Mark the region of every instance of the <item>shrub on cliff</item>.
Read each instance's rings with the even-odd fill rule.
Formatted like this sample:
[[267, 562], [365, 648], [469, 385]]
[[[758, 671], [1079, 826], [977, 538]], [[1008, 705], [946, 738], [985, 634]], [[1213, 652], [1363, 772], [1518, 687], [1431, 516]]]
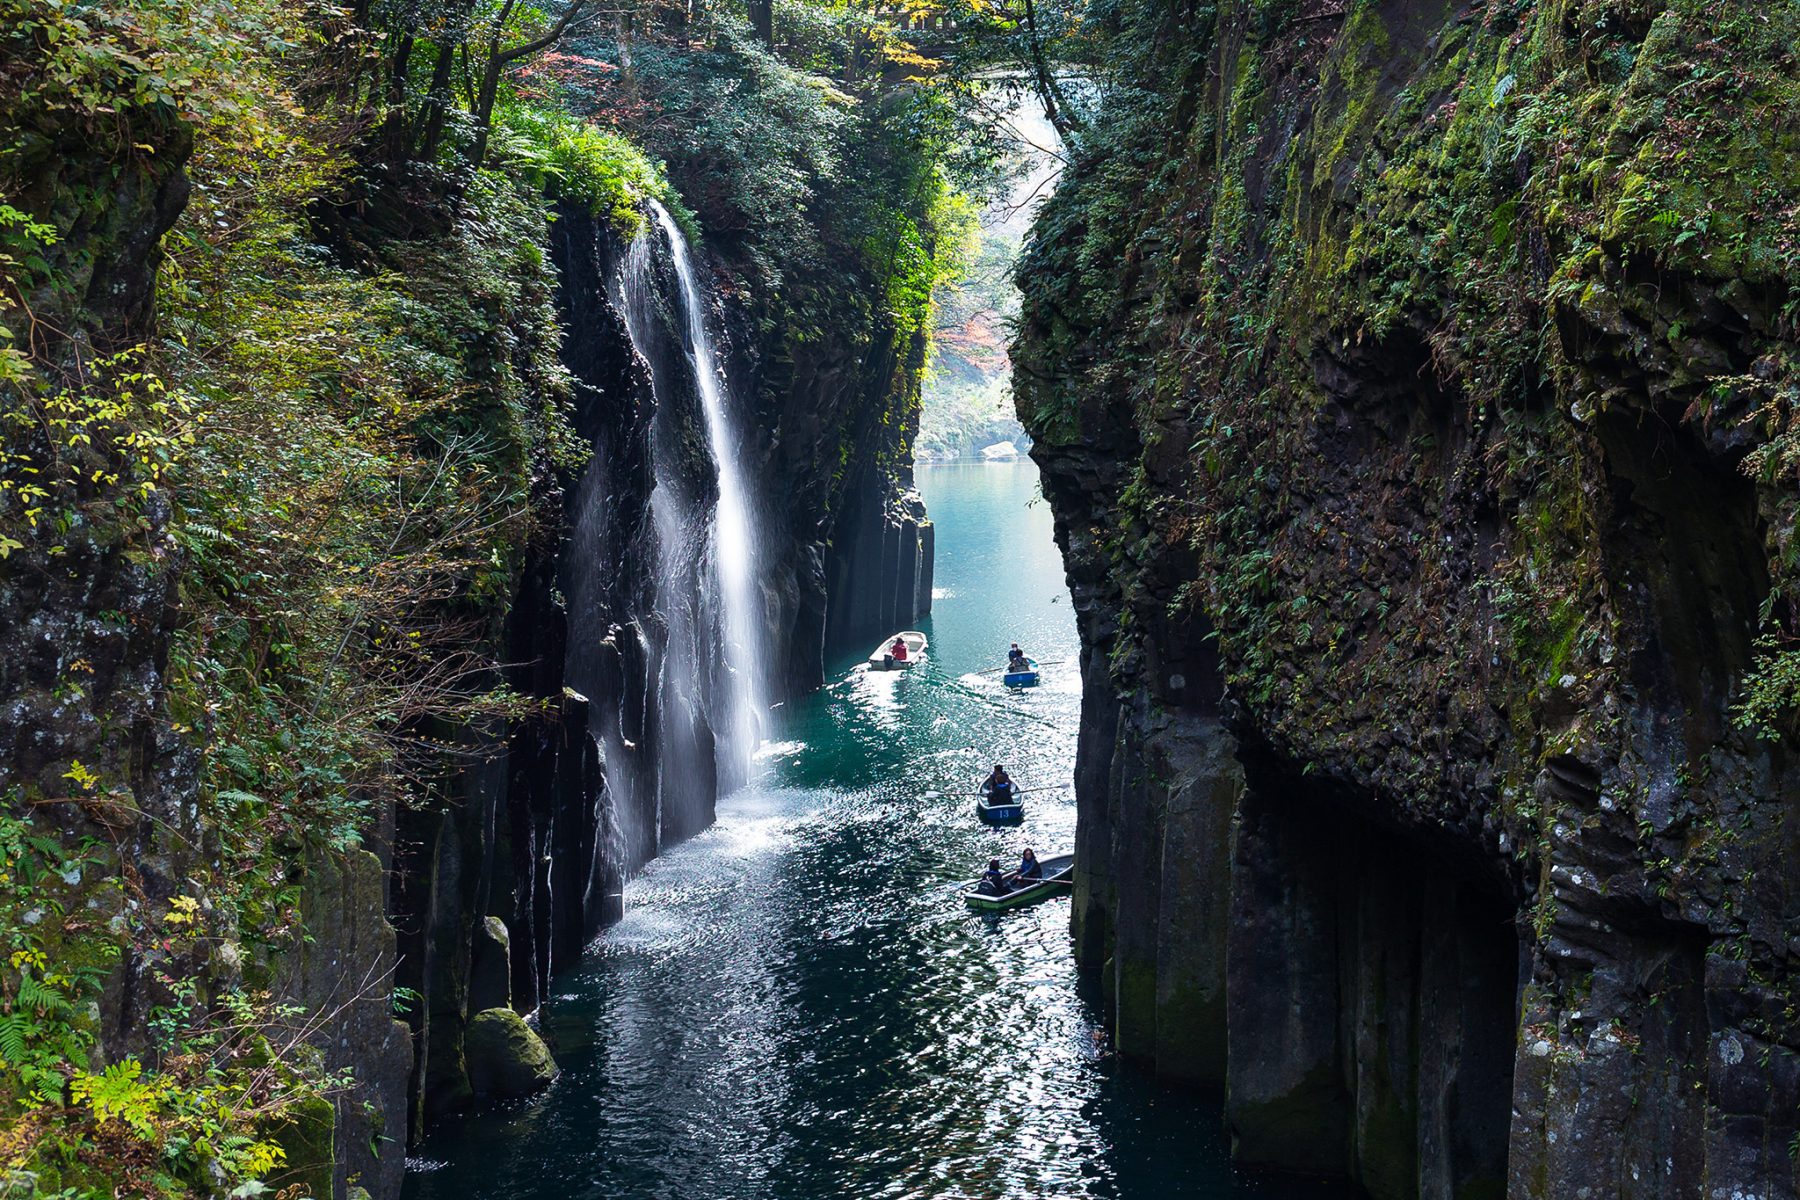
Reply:
[[555, 106], [521, 100], [508, 101], [499, 112], [497, 129], [489, 147], [492, 161], [608, 222], [620, 236], [630, 238], [644, 229], [646, 200], [655, 198], [670, 206], [681, 204], [656, 165], [638, 147], [619, 134], [582, 121]]

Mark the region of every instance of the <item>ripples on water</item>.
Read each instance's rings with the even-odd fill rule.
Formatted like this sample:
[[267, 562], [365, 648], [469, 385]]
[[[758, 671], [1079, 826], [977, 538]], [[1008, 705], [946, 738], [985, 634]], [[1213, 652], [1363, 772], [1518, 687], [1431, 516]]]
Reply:
[[985, 674], [1015, 636], [1043, 661], [1075, 658], [1075, 635], [1045, 511], [1029, 464], [921, 470], [938, 531], [940, 601], [931, 624], [932, 662], [907, 674], [851, 671], [836, 684], [783, 710], [777, 741], [762, 748], [758, 781], [720, 804], [718, 825], [654, 863], [628, 887], [626, 918], [604, 934], [539, 1018], [565, 1073], [533, 1103], [452, 1123], [433, 1133], [408, 1187], [412, 1198], [654, 1197], [675, 1200], [818, 1200], [825, 1197], [1178, 1197], [1268, 1194], [1226, 1167], [1216, 1108], [1120, 1068], [1108, 1055], [1091, 998], [1071, 964], [1067, 899], [995, 916], [970, 915], [955, 882], [1028, 843], [1050, 855], [1072, 846], [1075, 807], [1067, 790], [1030, 795], [1024, 827], [995, 831], [977, 823], [969, 791], [997, 758], [1030, 787], [1069, 781], [1080, 702], [1074, 662], [1045, 669], [1045, 687], [1013, 693]]

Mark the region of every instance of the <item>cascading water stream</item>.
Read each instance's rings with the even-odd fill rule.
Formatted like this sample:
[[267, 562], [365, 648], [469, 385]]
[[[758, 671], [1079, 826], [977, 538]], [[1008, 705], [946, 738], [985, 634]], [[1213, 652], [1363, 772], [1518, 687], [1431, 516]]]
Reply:
[[693, 835], [711, 822], [714, 798], [742, 781], [761, 736], [763, 656], [756, 602], [758, 558], [754, 516], [720, 367], [706, 320], [707, 308], [686, 240], [666, 210], [653, 206], [654, 226], [630, 244], [616, 285], [629, 339], [649, 368], [656, 409], [651, 437], [653, 486], [649, 502], [657, 555], [654, 604], [662, 627], [651, 665], [656, 728], [651, 779], [622, 766], [613, 786], [617, 795], [639, 787], [627, 825], [649, 823], [641, 843], [652, 856], [666, 843]]
[[683, 233], [663, 206], [651, 200], [652, 211], [670, 245], [673, 264], [681, 286], [688, 351], [692, 360], [717, 476], [718, 498], [712, 527], [713, 561], [718, 578], [731, 691], [731, 732], [739, 752], [753, 752], [760, 736], [764, 704], [761, 683], [765, 666], [762, 632], [755, 601], [758, 548], [753, 512], [741, 465], [742, 439], [734, 429], [725, 403], [723, 376], [717, 363], [705, 318], [706, 310]]

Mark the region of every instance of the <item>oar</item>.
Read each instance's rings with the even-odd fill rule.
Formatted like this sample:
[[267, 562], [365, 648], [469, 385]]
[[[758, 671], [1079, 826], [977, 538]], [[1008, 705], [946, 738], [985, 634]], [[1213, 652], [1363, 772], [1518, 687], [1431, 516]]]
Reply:
[[[997, 673], [1013, 673], [1011, 667], [1000, 667], [980, 670], [974, 673], [981, 675], [985, 675]], [[1039, 662], [1034, 669], [1065, 664], [1071, 660], [1053, 660], [1046, 662]]]
[[[1035, 887], [1043, 884], [1073, 885], [1073, 876], [1064, 877], [1046, 877], [1025, 881], [1014, 879], [1009, 880], [1009, 886], [1012, 891], [1021, 890], [1021, 884], [1026, 887]], [[972, 879], [957, 881], [943, 885], [937, 890], [965, 889], [972, 885], [979, 884], [984, 877], [976, 877]]]
[[[929, 790], [921, 794], [923, 798], [941, 798], [945, 796], [980, 796], [986, 794], [980, 790], [969, 792], [945, 792], [937, 790]], [[1069, 788], [1073, 784], [1066, 783], [1059, 785], [1046, 785], [1032, 788], [1020, 789], [1015, 789], [1012, 794], [1017, 795], [1050, 790], [1061, 790]]]

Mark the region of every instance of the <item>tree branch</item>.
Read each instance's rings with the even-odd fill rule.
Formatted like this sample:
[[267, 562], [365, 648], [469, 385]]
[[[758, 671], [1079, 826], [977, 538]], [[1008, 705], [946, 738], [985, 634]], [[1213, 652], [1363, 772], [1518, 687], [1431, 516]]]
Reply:
[[563, 15], [551, 29], [539, 38], [500, 53], [497, 58], [498, 63], [503, 66], [519, 59], [546, 49], [558, 42], [574, 19], [584, 10], [587, 0], [571, 0]]

